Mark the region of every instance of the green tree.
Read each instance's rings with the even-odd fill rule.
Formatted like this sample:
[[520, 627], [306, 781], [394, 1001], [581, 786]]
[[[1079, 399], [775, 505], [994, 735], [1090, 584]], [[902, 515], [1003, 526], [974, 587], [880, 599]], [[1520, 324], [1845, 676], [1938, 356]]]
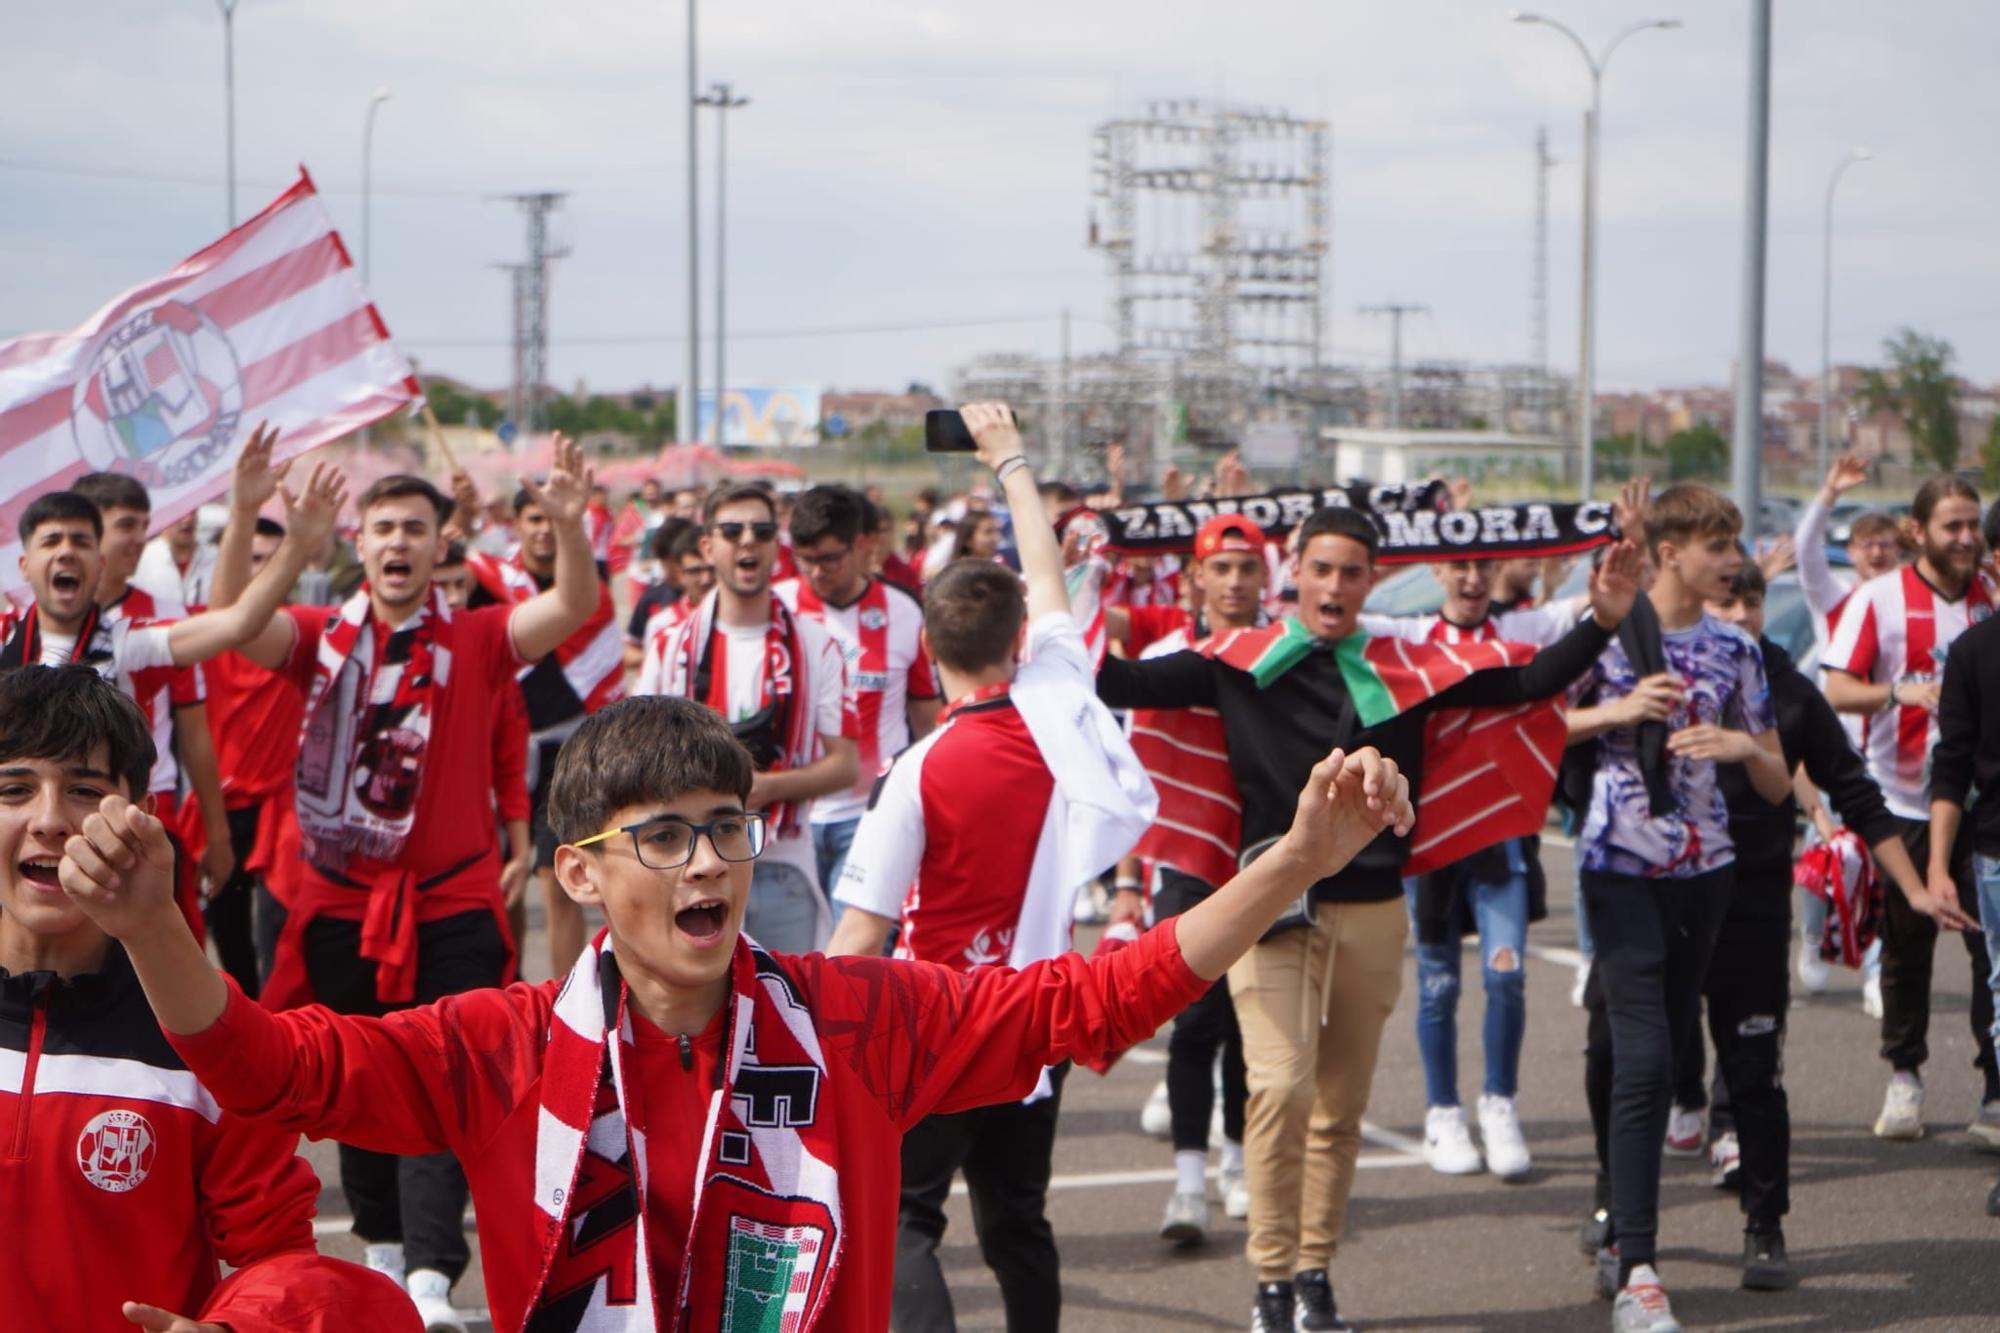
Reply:
[[1635, 435], [1628, 432], [1600, 438], [1596, 441], [1595, 448], [1597, 466], [1608, 480], [1623, 481], [1631, 478], [1637, 443]]
[[1668, 478], [1672, 481], [1720, 478], [1726, 474], [1729, 458], [1729, 443], [1713, 424], [1702, 423], [1670, 435], [1665, 443]]
[[1867, 371], [1859, 397], [1870, 411], [1891, 413], [1897, 416], [1912, 439], [1914, 456], [1947, 472], [1957, 467], [1960, 449], [1957, 408], [1960, 382], [1950, 369], [1955, 352], [1945, 339], [1930, 337], [1905, 327], [1883, 344], [1888, 366]]
[[1980, 459], [1983, 485], [1988, 488], [2000, 488], [2000, 416], [1995, 416], [1989, 423], [1986, 439], [1980, 450]]

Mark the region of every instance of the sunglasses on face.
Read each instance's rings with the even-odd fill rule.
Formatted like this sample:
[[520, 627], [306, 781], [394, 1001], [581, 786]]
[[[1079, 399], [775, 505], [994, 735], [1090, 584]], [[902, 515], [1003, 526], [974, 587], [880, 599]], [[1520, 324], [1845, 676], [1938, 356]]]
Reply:
[[734, 543], [741, 541], [746, 529], [756, 543], [768, 542], [776, 538], [777, 524], [772, 521], [760, 521], [748, 523], [737, 521], [716, 523], [712, 529], [725, 540]]

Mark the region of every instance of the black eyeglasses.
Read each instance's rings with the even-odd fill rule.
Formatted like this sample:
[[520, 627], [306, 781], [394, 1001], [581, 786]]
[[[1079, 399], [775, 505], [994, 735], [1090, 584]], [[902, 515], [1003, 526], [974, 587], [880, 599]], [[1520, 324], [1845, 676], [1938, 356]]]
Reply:
[[676, 818], [658, 818], [608, 830], [570, 844], [580, 849], [612, 839], [624, 832], [632, 836], [635, 853], [641, 864], [656, 870], [676, 870], [690, 863], [698, 836], [706, 835], [718, 857], [727, 862], [743, 862], [755, 859], [765, 847], [766, 827], [764, 816], [756, 813], [730, 814], [700, 825]]
[[853, 548], [849, 546], [832, 551], [813, 553], [794, 550], [794, 559], [800, 565], [817, 569], [831, 568], [852, 555]]
[[772, 521], [760, 521], [748, 523], [737, 521], [731, 521], [714, 524], [712, 529], [726, 540], [733, 543], [741, 541], [746, 529], [756, 542], [769, 542], [775, 538], [777, 531], [777, 524]]

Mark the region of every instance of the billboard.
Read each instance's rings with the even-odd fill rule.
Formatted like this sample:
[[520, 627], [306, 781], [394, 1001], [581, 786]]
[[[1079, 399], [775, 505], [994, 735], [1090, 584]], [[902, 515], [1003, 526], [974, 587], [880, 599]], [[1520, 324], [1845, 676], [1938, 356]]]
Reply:
[[[722, 445], [762, 447], [810, 447], [818, 444], [822, 388], [808, 384], [758, 387], [730, 386], [723, 394]], [[705, 443], [714, 440], [715, 393], [712, 387], [698, 391], [694, 439]]]

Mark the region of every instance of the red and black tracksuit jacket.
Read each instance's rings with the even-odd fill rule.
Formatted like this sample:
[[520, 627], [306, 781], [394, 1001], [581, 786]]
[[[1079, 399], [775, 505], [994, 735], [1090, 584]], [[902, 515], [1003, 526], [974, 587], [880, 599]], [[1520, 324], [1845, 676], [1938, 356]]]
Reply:
[[[121, 1313], [122, 1301], [141, 1301], [242, 1333], [350, 1329], [420, 1329], [409, 1299], [378, 1274], [317, 1254], [311, 1228], [320, 1181], [295, 1150], [298, 1135], [225, 1113], [174, 1052], [154, 1019], [123, 950], [112, 943], [101, 971], [65, 979], [48, 972], [0, 973], [0, 1232], [12, 1257], [0, 1270], [0, 1321], [10, 1328], [86, 1333], [132, 1329]], [[221, 1265], [238, 1270], [224, 1281]]]

